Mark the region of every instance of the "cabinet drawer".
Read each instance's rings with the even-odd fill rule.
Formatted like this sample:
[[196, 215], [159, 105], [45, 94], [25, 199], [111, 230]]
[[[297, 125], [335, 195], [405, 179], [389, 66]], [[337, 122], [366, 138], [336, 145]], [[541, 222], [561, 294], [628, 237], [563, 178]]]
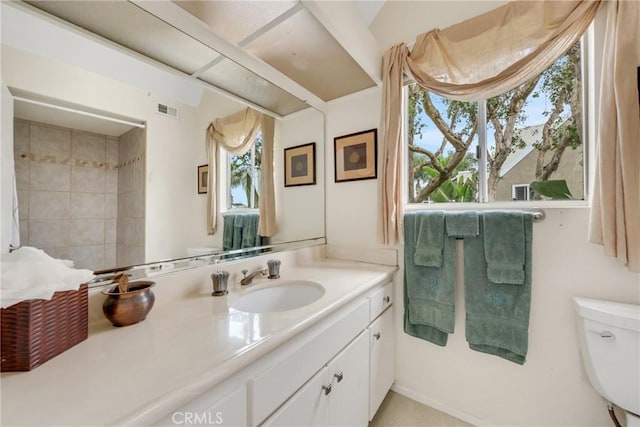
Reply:
[[370, 315], [369, 320], [372, 321], [377, 317], [388, 307], [393, 303], [394, 296], [393, 285], [394, 283], [390, 282], [382, 288], [378, 290], [370, 296]]
[[303, 384], [307, 381], [355, 337], [368, 326], [369, 300], [363, 300], [350, 311], [338, 319], [312, 340], [304, 344], [298, 349], [281, 360], [265, 372], [250, 381], [251, 398], [254, 424], [259, 424], [296, 391]]

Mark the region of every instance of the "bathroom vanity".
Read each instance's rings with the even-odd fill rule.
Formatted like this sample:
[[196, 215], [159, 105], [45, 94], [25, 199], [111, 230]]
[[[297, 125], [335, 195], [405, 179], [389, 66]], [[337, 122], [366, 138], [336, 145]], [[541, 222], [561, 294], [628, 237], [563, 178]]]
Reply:
[[[31, 372], [2, 375], [2, 425], [240, 425], [244, 426], [319, 425], [367, 425], [394, 380], [394, 316], [393, 311], [395, 266], [324, 258], [325, 247], [317, 247], [279, 254], [283, 265], [280, 280], [257, 279], [247, 286], [232, 285], [227, 296], [212, 298], [209, 274], [222, 268], [231, 272], [231, 282], [236, 283], [241, 269], [253, 271], [266, 265], [267, 255], [217, 266], [208, 266], [158, 277], [156, 281], [156, 306], [141, 324], [115, 329], [105, 320], [95, 316], [87, 340]], [[314, 302], [291, 310], [250, 313], [234, 308], [236, 302], [255, 291], [297, 282], [320, 284], [324, 292]], [[95, 311], [102, 299], [96, 298], [90, 305], [90, 312]]]

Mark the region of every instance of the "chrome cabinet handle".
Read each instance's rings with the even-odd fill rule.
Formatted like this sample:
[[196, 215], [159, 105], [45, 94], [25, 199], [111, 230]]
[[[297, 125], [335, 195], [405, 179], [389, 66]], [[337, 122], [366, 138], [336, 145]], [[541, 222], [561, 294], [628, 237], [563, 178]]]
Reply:
[[323, 391], [324, 389], [324, 394], [327, 395], [331, 393], [332, 389], [332, 384], [329, 384], [325, 386], [322, 386]]
[[342, 380], [344, 376], [343, 372], [341, 371], [338, 373], [334, 374], [334, 376], [337, 380], [337, 381], [339, 384]]
[[381, 333], [379, 332], [376, 333], [372, 335], [374, 336], [376, 340], [379, 340], [381, 337]]
[[385, 296], [383, 299], [383, 301], [386, 305], [387, 304], [390, 302], [390, 298], [389, 296]]

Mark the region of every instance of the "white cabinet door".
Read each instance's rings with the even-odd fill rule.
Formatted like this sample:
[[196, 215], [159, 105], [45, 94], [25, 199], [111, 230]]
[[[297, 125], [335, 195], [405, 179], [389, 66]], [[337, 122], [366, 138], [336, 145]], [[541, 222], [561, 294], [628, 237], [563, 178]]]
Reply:
[[368, 422], [368, 398], [369, 352], [368, 332], [364, 331], [333, 359], [262, 425], [271, 427], [334, 426], [366, 426]]
[[368, 420], [369, 357], [368, 332], [364, 331], [328, 364], [328, 370], [332, 383], [332, 390], [329, 401], [329, 426], [367, 426]]
[[370, 358], [370, 391], [369, 414], [369, 421], [373, 418], [384, 398], [391, 386], [395, 378], [395, 347], [393, 306], [391, 306], [369, 326]]
[[264, 422], [261, 426], [278, 427], [295, 427], [318, 426], [328, 426], [328, 420], [329, 400], [333, 391], [329, 377], [328, 370], [325, 366], [323, 369], [310, 380], [274, 414]]

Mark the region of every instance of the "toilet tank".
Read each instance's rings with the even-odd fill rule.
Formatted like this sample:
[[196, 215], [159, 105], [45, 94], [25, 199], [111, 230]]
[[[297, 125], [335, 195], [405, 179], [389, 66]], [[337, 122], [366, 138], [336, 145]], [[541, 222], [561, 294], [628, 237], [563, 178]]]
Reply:
[[580, 350], [589, 379], [596, 390], [609, 401], [626, 410], [636, 414], [640, 413], [640, 305], [611, 302], [584, 298], [574, 298], [577, 313], [579, 317], [578, 323]]

